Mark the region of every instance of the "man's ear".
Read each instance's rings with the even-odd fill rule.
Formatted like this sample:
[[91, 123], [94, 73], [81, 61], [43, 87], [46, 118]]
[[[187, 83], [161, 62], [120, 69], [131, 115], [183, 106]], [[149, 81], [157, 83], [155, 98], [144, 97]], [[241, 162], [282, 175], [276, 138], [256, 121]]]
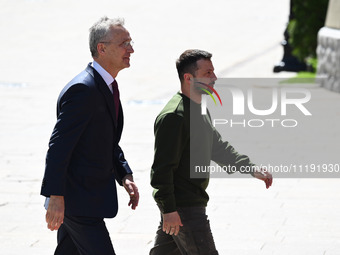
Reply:
[[193, 79], [193, 75], [189, 73], [186, 73], [183, 75], [184, 79], [185, 83], [186, 83], [190, 84]]
[[99, 55], [103, 54], [105, 51], [105, 47], [104, 43], [98, 43], [97, 46], [97, 51]]

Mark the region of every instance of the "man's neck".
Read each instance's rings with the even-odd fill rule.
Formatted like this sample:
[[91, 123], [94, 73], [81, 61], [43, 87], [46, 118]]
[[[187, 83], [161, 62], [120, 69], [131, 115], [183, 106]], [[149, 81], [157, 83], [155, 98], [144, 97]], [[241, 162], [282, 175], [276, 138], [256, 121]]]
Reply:
[[102, 60], [98, 58], [94, 58], [94, 62], [95, 61], [104, 69], [115, 79], [118, 74], [119, 70], [114, 70], [116, 69], [110, 68], [110, 66], [104, 61], [102, 61]]
[[191, 91], [192, 93], [191, 92], [190, 94], [190, 90], [186, 90], [182, 88], [181, 87], [180, 93], [184, 95], [193, 101], [198, 104], [201, 104], [202, 96], [201, 94], [197, 93], [193, 92], [195, 91]]

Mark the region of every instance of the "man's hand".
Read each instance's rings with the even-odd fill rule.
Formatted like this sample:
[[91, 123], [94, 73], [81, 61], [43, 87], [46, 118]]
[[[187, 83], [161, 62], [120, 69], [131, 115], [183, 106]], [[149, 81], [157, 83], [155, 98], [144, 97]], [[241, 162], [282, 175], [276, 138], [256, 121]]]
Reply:
[[265, 182], [267, 190], [272, 184], [273, 180], [273, 179], [272, 175], [265, 169], [261, 169], [263, 168], [260, 169], [255, 171], [254, 173], [254, 177], [261, 180]]
[[181, 226], [183, 226], [179, 215], [177, 211], [174, 212], [163, 214], [163, 231], [167, 234], [174, 235], [172, 234], [177, 235], [179, 231]]
[[128, 206], [132, 205], [131, 206], [131, 207], [134, 211], [138, 205], [139, 199], [139, 194], [138, 189], [135, 183], [134, 183], [132, 175], [126, 175], [123, 180], [123, 185], [130, 197], [130, 202], [129, 200]]
[[58, 230], [62, 223], [63, 223], [65, 207], [64, 202], [64, 197], [62, 196], [50, 196], [50, 198], [46, 214], [46, 218], [47, 226], [51, 231], [56, 230]]

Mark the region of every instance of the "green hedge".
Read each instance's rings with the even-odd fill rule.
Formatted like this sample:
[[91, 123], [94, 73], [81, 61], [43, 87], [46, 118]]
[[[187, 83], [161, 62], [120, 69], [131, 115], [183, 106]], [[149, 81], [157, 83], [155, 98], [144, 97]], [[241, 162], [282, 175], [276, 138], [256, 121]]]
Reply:
[[288, 24], [289, 42], [293, 49], [292, 54], [297, 57], [301, 61], [306, 61], [306, 59], [310, 57], [315, 58], [316, 56], [317, 38], [317, 34], [320, 28], [324, 26], [328, 5], [328, 0], [290, 0], [294, 1], [292, 9], [293, 13], [293, 17]]

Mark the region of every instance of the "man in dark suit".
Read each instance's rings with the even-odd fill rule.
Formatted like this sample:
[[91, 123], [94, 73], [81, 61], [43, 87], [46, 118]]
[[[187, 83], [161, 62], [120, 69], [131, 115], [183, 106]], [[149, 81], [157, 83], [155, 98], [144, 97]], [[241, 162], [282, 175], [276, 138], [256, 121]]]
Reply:
[[139, 196], [137, 187], [133, 180], [132, 172], [119, 145], [123, 124], [123, 115], [116, 78], [119, 71], [130, 66], [130, 55], [134, 52], [129, 32], [124, 28], [122, 20], [103, 17], [90, 28], [89, 44], [93, 60], [83, 71], [67, 84], [60, 94], [57, 105], [57, 121], [50, 139], [49, 148], [46, 158], [46, 166], [40, 194], [47, 197], [45, 207], [47, 208], [46, 221], [50, 230], [58, 230], [58, 245], [54, 254], [80, 254], [92, 255], [96, 254], [109, 255], [115, 254], [110, 238], [103, 219], [116, 217], [118, 208], [117, 195], [115, 181], [124, 186], [130, 197], [129, 205], [134, 210], [138, 204]]

